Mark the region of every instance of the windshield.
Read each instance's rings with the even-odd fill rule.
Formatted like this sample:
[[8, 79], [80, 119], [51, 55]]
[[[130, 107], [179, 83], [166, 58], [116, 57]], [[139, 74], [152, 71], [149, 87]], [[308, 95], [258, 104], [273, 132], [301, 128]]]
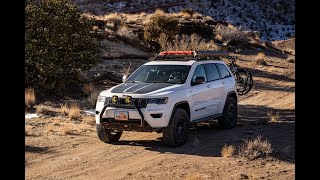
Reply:
[[139, 82], [150, 83], [164, 83], [181, 84], [185, 83], [186, 80], [191, 66], [185, 65], [143, 65], [135, 72], [128, 78], [127, 82], [130, 83], [130, 82], [135, 83]]

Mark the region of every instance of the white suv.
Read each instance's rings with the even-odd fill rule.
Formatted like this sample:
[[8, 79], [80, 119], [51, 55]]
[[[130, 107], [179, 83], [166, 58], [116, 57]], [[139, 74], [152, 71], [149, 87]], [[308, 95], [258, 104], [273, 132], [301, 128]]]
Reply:
[[236, 81], [228, 66], [219, 57], [226, 56], [226, 52], [216, 51], [168, 51], [166, 52], [161, 52], [153, 61], [145, 63], [133, 72], [123, 83], [113, 87], [100, 93], [96, 105], [96, 121], [97, 133], [100, 140], [107, 143], [114, 142], [119, 140], [123, 131], [141, 131], [150, 132], [155, 131], [163, 133], [163, 142], [169, 146], [181, 146], [187, 141], [189, 134], [189, 128], [191, 123], [196, 123], [206, 121], [210, 122], [214, 119], [218, 119], [218, 124], [220, 128], [231, 128], [235, 127], [237, 120], [237, 104], [238, 96], [236, 88]]

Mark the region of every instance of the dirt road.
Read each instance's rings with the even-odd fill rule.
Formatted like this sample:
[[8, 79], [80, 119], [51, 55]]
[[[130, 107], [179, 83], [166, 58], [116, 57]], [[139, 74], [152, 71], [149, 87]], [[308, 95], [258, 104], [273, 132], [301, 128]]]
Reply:
[[[236, 128], [228, 130], [220, 130], [216, 127], [201, 125], [194, 131], [186, 144], [179, 148], [169, 148], [161, 143], [161, 134], [153, 133], [125, 132], [118, 143], [112, 144], [105, 144], [98, 140], [94, 126], [77, 123], [73, 125], [76, 130], [71, 135], [61, 135], [57, 130], [46, 132], [46, 127], [54, 122], [55, 118], [26, 119], [26, 124], [32, 127], [33, 135], [26, 136], [25, 146], [26, 158], [25, 166], [26, 172], [26, 179], [185, 179], [191, 176], [206, 179], [294, 179], [295, 171], [295, 137], [294, 70], [294, 64], [290, 63], [286, 59], [270, 56], [267, 66], [257, 66], [250, 60], [250, 55], [241, 57], [240, 65], [250, 67], [253, 75], [255, 84], [253, 90], [248, 94], [240, 97], [239, 108], [239, 122]], [[269, 140], [273, 149], [272, 157], [253, 161], [249, 161], [238, 157], [225, 158], [221, 156], [220, 151], [225, 144], [232, 145], [236, 147], [242, 143], [243, 139], [255, 137], [261, 135]], [[271, 112], [280, 114], [280, 120], [276, 122], [267, 122], [269, 118], [266, 113]], [[59, 128], [62, 123], [56, 123], [55, 127]]]

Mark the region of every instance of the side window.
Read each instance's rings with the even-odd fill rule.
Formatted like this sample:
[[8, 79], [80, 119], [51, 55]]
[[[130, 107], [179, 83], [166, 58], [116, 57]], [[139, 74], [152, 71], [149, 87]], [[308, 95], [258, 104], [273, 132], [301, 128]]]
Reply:
[[205, 69], [203, 65], [198, 65], [196, 68], [192, 77], [192, 82], [194, 82], [196, 77], [201, 76], [203, 76], [205, 78], [205, 82], [207, 82], [207, 79]]
[[216, 63], [216, 65], [219, 71], [220, 76], [221, 80], [222, 78], [226, 78], [231, 76], [229, 72], [225, 66], [224, 64]]
[[209, 64], [205, 64], [205, 66], [204, 64], [207, 75], [207, 79], [208, 81], [212, 81], [220, 79], [219, 72], [215, 64], [211, 63]]

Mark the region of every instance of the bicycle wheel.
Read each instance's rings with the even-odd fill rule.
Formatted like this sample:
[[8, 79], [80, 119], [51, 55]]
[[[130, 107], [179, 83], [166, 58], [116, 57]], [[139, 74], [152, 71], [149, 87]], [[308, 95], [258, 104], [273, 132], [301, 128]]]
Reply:
[[237, 91], [239, 95], [243, 95], [248, 93], [251, 89], [253, 85], [253, 81], [252, 77], [251, 72], [245, 69], [238, 68], [238, 71], [236, 75], [237, 85]]

